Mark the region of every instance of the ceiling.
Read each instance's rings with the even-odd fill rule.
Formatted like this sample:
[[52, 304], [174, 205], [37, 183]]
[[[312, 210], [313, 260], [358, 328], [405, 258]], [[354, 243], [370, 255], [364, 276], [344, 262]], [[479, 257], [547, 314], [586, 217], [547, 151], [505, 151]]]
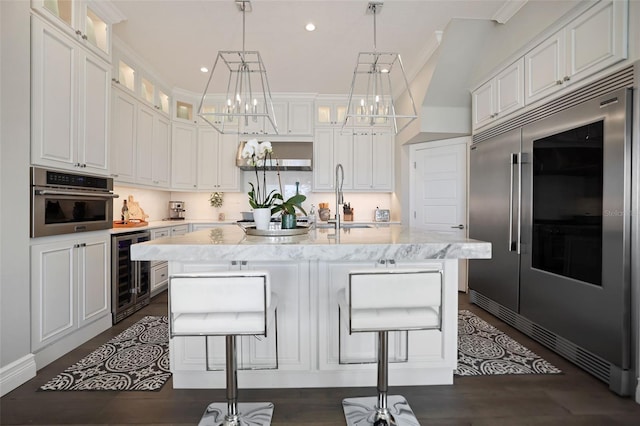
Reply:
[[[299, 0], [289, 1], [267, 0], [252, 0], [252, 12], [246, 13], [246, 50], [258, 50], [263, 58], [272, 93], [294, 92], [331, 94], [344, 94], [348, 93], [358, 52], [373, 52], [373, 16], [367, 13], [368, 0]], [[131, 49], [144, 66], [149, 66], [170, 88], [178, 88], [197, 93], [204, 91], [208, 76], [200, 71], [201, 66], [211, 67], [219, 50], [242, 50], [242, 15], [233, 0], [111, 0], [126, 18], [113, 26], [113, 34]], [[438, 45], [438, 35], [453, 18], [491, 20], [511, 0], [386, 0], [377, 17], [377, 51], [400, 52], [409, 80], [414, 77]], [[307, 32], [304, 27], [310, 21], [316, 25], [315, 32]]]

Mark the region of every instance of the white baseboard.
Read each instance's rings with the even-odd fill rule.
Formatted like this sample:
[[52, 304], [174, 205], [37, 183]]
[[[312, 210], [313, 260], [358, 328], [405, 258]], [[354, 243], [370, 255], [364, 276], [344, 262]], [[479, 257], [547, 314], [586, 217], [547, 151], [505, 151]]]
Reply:
[[34, 354], [29, 354], [5, 366], [0, 369], [0, 396], [3, 396], [29, 380], [36, 376], [36, 364]]

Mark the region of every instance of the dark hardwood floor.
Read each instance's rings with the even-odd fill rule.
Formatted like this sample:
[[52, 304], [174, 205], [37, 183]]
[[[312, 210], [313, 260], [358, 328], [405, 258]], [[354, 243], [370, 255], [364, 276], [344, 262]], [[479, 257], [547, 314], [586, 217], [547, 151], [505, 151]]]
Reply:
[[[473, 377], [455, 377], [453, 386], [396, 387], [391, 389], [391, 394], [401, 394], [406, 397], [422, 425], [476, 425], [480, 426], [547, 425], [591, 426], [640, 425], [640, 406], [630, 398], [621, 398], [609, 391], [606, 385], [477, 307], [468, 303], [466, 295], [461, 294], [460, 308], [472, 311], [563, 370], [563, 375], [544, 375]], [[166, 315], [167, 303], [166, 292], [153, 299], [152, 304], [39, 371], [36, 377], [0, 399], [0, 425], [192, 425], [197, 423], [207, 404], [212, 401], [224, 401], [224, 390], [181, 389], [173, 390], [171, 380], [159, 392], [38, 392], [40, 386], [94, 349], [146, 315]], [[375, 387], [367, 388], [345, 388], [240, 390], [240, 400], [245, 401], [271, 401], [276, 405], [272, 425], [345, 425], [340, 401], [346, 397], [375, 395]]]

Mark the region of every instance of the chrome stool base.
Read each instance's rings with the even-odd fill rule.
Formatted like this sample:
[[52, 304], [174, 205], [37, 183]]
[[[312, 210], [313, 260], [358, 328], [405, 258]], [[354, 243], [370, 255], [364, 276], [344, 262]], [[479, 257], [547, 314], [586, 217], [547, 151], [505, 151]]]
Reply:
[[228, 407], [227, 403], [213, 403], [208, 406], [199, 423], [198, 426], [267, 426], [271, 424], [274, 408], [274, 404], [270, 403], [238, 403], [238, 415], [235, 420], [229, 421], [225, 418], [228, 411]]
[[392, 395], [387, 397], [388, 412], [389, 416], [379, 416], [377, 407], [378, 397], [370, 397], [350, 398], [344, 399], [342, 403], [346, 421], [348, 426], [364, 426], [368, 425], [383, 426], [421, 426], [414, 414], [405, 398], [399, 395]]

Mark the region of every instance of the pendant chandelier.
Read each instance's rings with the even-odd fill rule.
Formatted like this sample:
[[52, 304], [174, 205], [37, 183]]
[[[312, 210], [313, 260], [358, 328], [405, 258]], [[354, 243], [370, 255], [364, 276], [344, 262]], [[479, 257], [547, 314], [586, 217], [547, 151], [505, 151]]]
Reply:
[[[343, 125], [343, 129], [349, 123], [353, 126], [384, 124], [391, 124], [396, 134], [401, 131], [417, 118], [417, 112], [399, 53], [377, 52], [376, 39], [376, 16], [381, 10], [383, 2], [368, 2], [367, 13], [373, 14], [373, 52], [359, 52], [354, 72], [347, 105], [347, 111]], [[394, 96], [400, 96], [406, 90], [412, 111], [405, 115], [398, 113], [394, 102]], [[392, 81], [403, 83], [402, 90], [394, 92], [392, 85]]]
[[[278, 134], [272, 99], [265, 67], [259, 52], [245, 50], [245, 13], [251, 10], [251, 0], [233, 0], [242, 13], [242, 51], [219, 51], [212, 69], [198, 109], [198, 115], [213, 127], [220, 133], [245, 133], [248, 126], [261, 129], [263, 133]], [[224, 99], [220, 97], [221, 89], [214, 89], [213, 85], [226, 87], [226, 93]]]

